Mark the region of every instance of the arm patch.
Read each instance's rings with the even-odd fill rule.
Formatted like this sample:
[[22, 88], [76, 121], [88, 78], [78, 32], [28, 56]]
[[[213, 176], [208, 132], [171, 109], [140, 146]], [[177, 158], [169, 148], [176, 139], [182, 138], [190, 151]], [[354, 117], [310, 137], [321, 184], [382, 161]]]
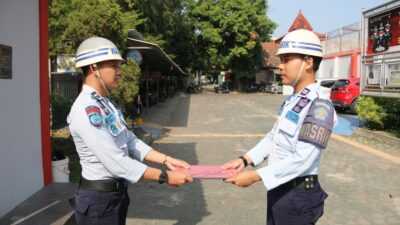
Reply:
[[103, 122], [103, 117], [102, 117], [100, 108], [96, 106], [92, 105], [87, 107], [86, 106], [85, 110], [91, 124], [96, 127], [99, 128], [102, 126]]
[[305, 142], [313, 144], [322, 149], [325, 149], [326, 147], [332, 131], [334, 123], [334, 115], [335, 111], [333, 105], [329, 100], [321, 99], [317, 99], [313, 101], [313, 102], [305, 118], [301, 129], [299, 135], [299, 140]]

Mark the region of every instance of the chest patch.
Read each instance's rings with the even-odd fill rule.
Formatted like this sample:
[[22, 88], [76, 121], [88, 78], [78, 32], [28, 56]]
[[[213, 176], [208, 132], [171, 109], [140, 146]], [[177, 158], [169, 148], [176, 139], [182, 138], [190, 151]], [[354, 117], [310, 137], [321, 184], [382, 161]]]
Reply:
[[304, 96], [308, 94], [309, 92], [310, 94], [310, 89], [306, 88], [304, 88], [301, 92], [300, 94]]
[[114, 113], [110, 113], [110, 114], [106, 116], [105, 121], [107, 128], [111, 135], [115, 137], [116, 136], [120, 134], [124, 129], [125, 127], [121, 122], [119, 118], [118, 119]]
[[292, 111], [297, 112], [295, 113], [300, 113], [308, 104], [311, 100], [305, 97], [301, 97], [300, 99], [292, 109]]

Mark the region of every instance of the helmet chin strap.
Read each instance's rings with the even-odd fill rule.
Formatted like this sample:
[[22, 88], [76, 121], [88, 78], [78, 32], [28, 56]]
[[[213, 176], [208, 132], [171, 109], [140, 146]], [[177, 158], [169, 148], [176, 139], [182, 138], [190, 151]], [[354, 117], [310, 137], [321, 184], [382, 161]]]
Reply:
[[110, 92], [108, 88], [106, 86], [104, 80], [103, 80], [99, 71], [97, 67], [97, 64], [94, 64], [93, 66], [95, 69], [95, 76], [99, 81], [103, 89], [106, 93], [107, 96], [110, 96]]
[[302, 76], [305, 64], [305, 61], [303, 60], [300, 68], [296, 76], [296, 79], [295, 80], [291, 82], [291, 86], [294, 87], [296, 86], [301, 77]]

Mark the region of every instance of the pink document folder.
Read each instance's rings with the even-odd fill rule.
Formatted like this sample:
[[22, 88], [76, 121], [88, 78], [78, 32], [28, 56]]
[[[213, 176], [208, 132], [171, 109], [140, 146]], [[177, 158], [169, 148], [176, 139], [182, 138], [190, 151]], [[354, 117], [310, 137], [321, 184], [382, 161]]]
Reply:
[[236, 171], [232, 169], [230, 170], [225, 170], [219, 165], [193, 165], [185, 172], [188, 172], [193, 178], [204, 179], [223, 179], [231, 177], [235, 175]]

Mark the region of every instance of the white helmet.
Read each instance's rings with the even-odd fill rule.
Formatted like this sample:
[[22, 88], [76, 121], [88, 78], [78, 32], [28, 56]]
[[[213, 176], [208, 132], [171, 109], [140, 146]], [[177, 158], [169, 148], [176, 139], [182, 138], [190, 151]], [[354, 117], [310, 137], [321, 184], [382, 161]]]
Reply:
[[119, 52], [117, 47], [110, 40], [100, 37], [92, 37], [83, 41], [78, 48], [77, 53], [76, 51], [75, 66], [78, 68], [104, 61], [112, 60], [116, 60], [123, 61], [123, 60]]
[[278, 50], [277, 55], [288, 54], [293, 53], [314, 56], [319, 57], [323, 57], [323, 54], [321, 42], [317, 35], [313, 32], [308, 30], [303, 29], [299, 29], [289, 33], [285, 36], [281, 42]]

